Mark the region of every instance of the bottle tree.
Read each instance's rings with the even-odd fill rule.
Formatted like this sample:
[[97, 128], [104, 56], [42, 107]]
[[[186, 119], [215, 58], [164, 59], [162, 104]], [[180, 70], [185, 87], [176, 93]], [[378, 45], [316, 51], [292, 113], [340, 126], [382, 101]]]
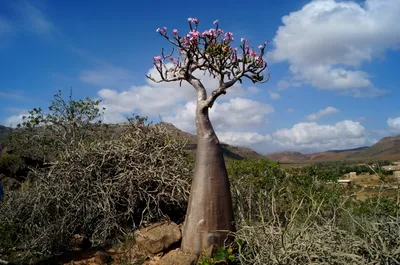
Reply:
[[[169, 35], [166, 27], [158, 28], [157, 32], [168, 41], [172, 48], [171, 53], [165, 54], [163, 49], [161, 55], [153, 58], [154, 65], [159, 75], [157, 79], [149, 75], [147, 77], [151, 80], [158, 83], [165, 82], [187, 82], [195, 89], [197, 102], [196, 113], [197, 145], [195, 169], [183, 232], [182, 243], [181, 247], [183, 251], [199, 255], [205, 249], [213, 245], [222, 246], [231, 232], [235, 231], [233, 209], [229, 181], [222, 150], [220, 143], [209, 118], [209, 110], [220, 95], [226, 94], [227, 90], [237, 82], [241, 83], [243, 79], [248, 79], [254, 83], [265, 83], [270, 78], [264, 78], [263, 72], [267, 68], [267, 64], [263, 57], [267, 41], [258, 47], [257, 51], [249, 45], [248, 40], [241, 38], [240, 43], [240, 49], [231, 46], [234, 39], [232, 32], [225, 32], [219, 28], [218, 20], [214, 21], [214, 27], [201, 33], [198, 28], [200, 21], [196, 18], [189, 18], [189, 32], [182, 36], [176, 28]], [[207, 92], [200, 79], [195, 76], [196, 71], [203, 71], [219, 81], [218, 87], [215, 87], [211, 94], [207, 96]]]

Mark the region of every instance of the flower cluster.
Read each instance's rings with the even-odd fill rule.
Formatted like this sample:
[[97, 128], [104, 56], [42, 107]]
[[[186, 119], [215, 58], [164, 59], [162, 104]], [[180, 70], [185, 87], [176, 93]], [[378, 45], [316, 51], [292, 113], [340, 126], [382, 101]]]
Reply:
[[[266, 62], [263, 60], [264, 50], [268, 41], [265, 41], [264, 44], [257, 46], [261, 53], [257, 53], [250, 45], [248, 40], [244, 38], [240, 38], [240, 46], [242, 54], [238, 56], [238, 49], [231, 46], [231, 44], [234, 40], [234, 34], [231, 32], [224, 32], [218, 25], [219, 21], [215, 20], [213, 23], [215, 27], [200, 33], [198, 30], [199, 19], [195, 18], [188, 18], [190, 30], [188, 33], [182, 36], [177, 28], [172, 30], [172, 37], [167, 36], [167, 27], [158, 28], [157, 32], [166, 38], [178, 48], [178, 50], [185, 52], [189, 51], [196, 52], [200, 51], [204, 57], [207, 53], [212, 58], [221, 58], [237, 65], [241, 62], [246, 64], [249, 63], [253, 65], [252, 67], [261, 68], [266, 67]], [[171, 56], [163, 56], [154, 56], [154, 63], [159, 70], [163, 64], [163, 59], [169, 59], [177, 67], [179, 64], [179, 58], [174, 60]]]
[[188, 22], [191, 23], [193, 23], [198, 24], [199, 22], [200, 21], [196, 18], [188, 18]]
[[165, 27], [161, 27], [163, 28], [157, 28], [156, 32], [160, 33], [160, 34], [165, 36], [167, 33], [167, 28]]
[[228, 43], [234, 40], [233, 35], [233, 33], [231, 32], [226, 32], [224, 36], [223, 42], [224, 41], [226, 43]]

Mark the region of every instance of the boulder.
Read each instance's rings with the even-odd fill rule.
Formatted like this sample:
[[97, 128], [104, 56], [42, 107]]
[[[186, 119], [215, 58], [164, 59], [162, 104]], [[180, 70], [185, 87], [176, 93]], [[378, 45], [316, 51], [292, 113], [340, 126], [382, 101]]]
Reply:
[[180, 249], [174, 249], [161, 258], [162, 259], [154, 260], [150, 261], [146, 263], [143, 264], [145, 265], [196, 265], [197, 263], [197, 256], [193, 254], [187, 253], [182, 252]]
[[112, 259], [110, 255], [108, 253], [101, 251], [97, 251], [94, 256], [94, 261], [96, 264], [103, 265], [108, 264], [110, 263]]
[[137, 244], [151, 253], [156, 254], [165, 250], [169, 248], [173, 244], [181, 240], [182, 235], [181, 232], [180, 227], [176, 224], [172, 222], [160, 222], [139, 230], [139, 231], [135, 233], [135, 239]]

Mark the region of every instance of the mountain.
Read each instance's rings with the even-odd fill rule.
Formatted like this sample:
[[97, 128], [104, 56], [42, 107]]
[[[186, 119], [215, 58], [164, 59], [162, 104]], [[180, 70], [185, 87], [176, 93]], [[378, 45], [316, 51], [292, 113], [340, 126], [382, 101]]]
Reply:
[[309, 160], [309, 157], [306, 155], [299, 152], [290, 151], [287, 151], [283, 152], [273, 153], [266, 156], [269, 160], [283, 162], [291, 163], [296, 162], [304, 162]]
[[12, 129], [8, 127], [1, 125], [0, 126], [0, 141], [1, 141], [7, 137], [12, 131]]
[[340, 150], [331, 150], [327, 151], [308, 154], [304, 154], [299, 152], [285, 152], [273, 153], [266, 156], [269, 160], [275, 161], [293, 163], [316, 162], [328, 161], [351, 160], [400, 160], [400, 134], [399, 136], [385, 137], [375, 144], [369, 147], [366, 146], [352, 149]]
[[400, 160], [400, 135], [396, 136], [386, 137], [382, 139], [375, 144], [370, 147], [348, 157], [351, 159], [368, 159], [373, 158], [383, 160]]

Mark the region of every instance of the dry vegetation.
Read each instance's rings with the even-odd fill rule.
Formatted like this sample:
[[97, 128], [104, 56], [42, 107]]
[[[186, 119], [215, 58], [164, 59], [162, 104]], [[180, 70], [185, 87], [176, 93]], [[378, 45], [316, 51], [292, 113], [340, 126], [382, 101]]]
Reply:
[[[15, 191], [7, 193], [4, 201], [0, 202], [0, 258], [5, 257], [20, 261], [32, 262], [72, 248], [74, 244], [71, 240], [72, 236], [78, 234], [86, 238], [95, 246], [106, 246], [122, 240], [130, 232], [142, 224], [166, 218], [172, 219], [178, 223], [183, 221], [190, 186], [193, 163], [192, 153], [184, 149], [185, 143], [171, 137], [164, 126], [145, 126], [145, 119], [138, 117], [131, 119], [129, 125], [118, 127], [118, 131], [99, 123], [94, 127], [89, 123], [100, 116], [95, 107], [97, 102], [84, 101], [77, 105], [75, 101], [65, 101], [56, 97], [55, 106], [67, 106], [61, 113], [77, 113], [71, 110], [83, 108], [98, 113], [90, 116], [67, 115], [57, 121], [64, 122], [61, 127], [50, 126], [34, 127], [9, 141], [15, 146], [11, 150], [15, 159], [31, 154], [42, 162], [39, 167], [30, 166], [29, 178]], [[232, 264], [400, 264], [399, 191], [392, 198], [384, 197], [378, 189], [377, 196], [361, 201], [356, 199], [358, 189], [336, 185], [327, 185], [327, 181], [336, 179], [349, 170], [359, 170], [359, 168], [346, 168], [339, 163], [319, 166], [309, 166], [299, 169], [284, 169], [277, 164], [261, 159], [255, 160], [230, 160], [227, 164], [235, 210], [237, 227], [236, 238], [232, 245], [235, 255], [235, 259], [224, 263]], [[37, 112], [32, 114], [31, 121], [40, 116], [37, 124], [46, 124], [47, 116]], [[204, 265], [223, 264], [214, 260], [202, 260]], [[73, 138], [66, 134], [63, 126], [73, 133]], [[34, 145], [27, 146], [30, 142], [26, 139], [37, 139]], [[24, 255], [12, 256], [16, 250]], [[5, 168], [10, 164], [0, 161]]]

